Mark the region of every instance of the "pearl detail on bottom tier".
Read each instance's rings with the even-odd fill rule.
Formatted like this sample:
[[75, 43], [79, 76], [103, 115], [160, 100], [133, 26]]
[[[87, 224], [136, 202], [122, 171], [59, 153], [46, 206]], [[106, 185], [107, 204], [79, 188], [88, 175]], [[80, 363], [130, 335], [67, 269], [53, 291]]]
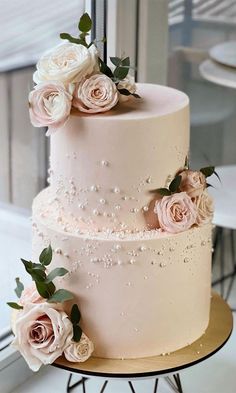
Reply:
[[47, 203], [47, 189], [36, 197], [33, 206], [33, 257], [35, 261], [43, 247], [51, 243], [54, 253], [51, 268], [63, 266], [71, 272], [62, 279], [63, 287], [73, 292], [82, 314], [82, 328], [94, 343], [95, 349], [95, 356], [111, 358], [132, 358], [150, 356], [174, 351], [191, 343], [203, 334], [209, 322], [211, 262], [211, 224], [196, 228], [174, 235], [156, 231], [150, 231], [134, 233], [125, 233], [122, 237], [118, 234], [109, 232], [87, 233], [64, 232], [54, 218], [55, 206]]

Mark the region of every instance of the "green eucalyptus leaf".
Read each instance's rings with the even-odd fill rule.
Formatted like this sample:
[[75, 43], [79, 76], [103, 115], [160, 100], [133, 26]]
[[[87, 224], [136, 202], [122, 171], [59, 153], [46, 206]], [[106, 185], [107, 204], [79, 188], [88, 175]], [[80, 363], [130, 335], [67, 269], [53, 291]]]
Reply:
[[26, 272], [29, 273], [33, 267], [33, 263], [30, 261], [24, 260], [26, 259], [21, 258], [21, 260], [24, 265]]
[[136, 97], [134, 98], [139, 98], [140, 100], [141, 96], [140, 96], [136, 93], [132, 93], [132, 96]]
[[79, 38], [73, 37], [69, 34], [67, 33], [61, 33], [60, 36], [61, 39], [65, 39], [72, 43], [79, 44], [81, 44], [81, 40]]
[[118, 57], [110, 57], [110, 60], [112, 63], [113, 64], [116, 66], [120, 66], [121, 62], [122, 64], [122, 59]]
[[113, 74], [111, 70], [101, 58], [97, 59], [99, 60], [99, 64], [100, 72], [101, 72], [107, 76], [111, 78], [113, 77]]
[[71, 300], [75, 297], [74, 296], [71, 292], [64, 289], [60, 289], [56, 291], [48, 300], [49, 303], [62, 303], [66, 301]]
[[131, 94], [128, 89], [122, 88], [123, 89], [118, 89], [119, 93], [126, 96], [132, 95]]
[[71, 315], [70, 317], [72, 318], [70, 318], [73, 325], [77, 325], [80, 321], [81, 317], [81, 314], [77, 304], [74, 304], [72, 307], [71, 311]]
[[79, 342], [82, 335], [82, 328], [81, 330], [80, 326], [77, 325], [73, 325], [73, 339], [75, 342]]
[[169, 190], [173, 193], [178, 191], [181, 181], [182, 178], [181, 175], [177, 175], [172, 181], [169, 186]]
[[205, 177], [209, 177], [213, 175], [215, 171], [215, 167], [213, 166], [209, 166], [207, 167], [201, 168], [200, 171], [201, 172], [203, 173]]
[[169, 189], [165, 188], [157, 188], [159, 189], [151, 190], [150, 193], [160, 194], [159, 195], [163, 196], [167, 196], [171, 195], [171, 191]]
[[45, 283], [47, 283], [51, 282], [57, 277], [61, 277], [67, 274], [68, 272], [68, 270], [62, 267], [63, 268], [56, 268], [51, 271], [48, 275], [45, 281]]
[[127, 57], [125, 58], [121, 61], [121, 65], [125, 67], [128, 67], [129, 69], [130, 65], [130, 59], [131, 58]]
[[89, 13], [84, 13], [81, 17], [79, 22], [78, 27], [81, 32], [89, 32], [91, 30], [92, 26], [92, 21], [89, 15], [87, 14]]
[[16, 285], [17, 285], [15, 289], [15, 292], [18, 298], [20, 298], [22, 293], [24, 289], [24, 287], [23, 282], [22, 284], [19, 278], [20, 277], [18, 277], [14, 280], [16, 281]]
[[216, 171], [214, 169], [214, 174], [218, 179], [221, 184], [221, 180], [220, 177]]
[[49, 246], [42, 251], [39, 257], [39, 260], [42, 265], [47, 266], [51, 263], [52, 259], [52, 248], [50, 244], [49, 245]]
[[7, 305], [12, 308], [18, 310], [23, 309], [23, 306], [20, 305], [14, 302], [7, 302]]
[[115, 68], [114, 73], [114, 77], [121, 80], [126, 79], [124, 78], [128, 75], [129, 69], [128, 67], [124, 67], [120, 66], [120, 67]]
[[55, 286], [52, 282], [50, 283], [40, 282], [36, 282], [36, 287], [38, 292], [43, 298], [48, 299], [52, 297], [55, 291]]
[[38, 282], [44, 282], [46, 278], [46, 273], [40, 269], [39, 269], [33, 268], [35, 269], [32, 269], [29, 273], [31, 276], [33, 280], [33, 281]]

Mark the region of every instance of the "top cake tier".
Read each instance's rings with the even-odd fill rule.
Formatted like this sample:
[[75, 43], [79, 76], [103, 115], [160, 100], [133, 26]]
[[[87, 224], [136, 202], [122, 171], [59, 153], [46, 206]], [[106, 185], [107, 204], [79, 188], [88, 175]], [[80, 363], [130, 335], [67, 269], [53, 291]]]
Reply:
[[142, 99], [132, 99], [117, 106], [112, 110], [103, 114], [89, 115], [76, 113], [72, 113], [66, 125], [51, 137], [50, 191], [53, 199], [57, 200], [60, 207], [59, 216], [63, 214], [63, 221], [75, 222], [77, 228], [98, 231], [110, 230], [115, 231], [123, 230], [134, 232], [151, 228], [153, 219], [150, 205], [154, 197], [150, 190], [166, 186], [175, 175], [177, 171], [183, 168], [189, 147], [189, 101], [187, 96], [183, 93], [174, 89], [162, 86], [149, 84], [138, 84], [138, 92]]

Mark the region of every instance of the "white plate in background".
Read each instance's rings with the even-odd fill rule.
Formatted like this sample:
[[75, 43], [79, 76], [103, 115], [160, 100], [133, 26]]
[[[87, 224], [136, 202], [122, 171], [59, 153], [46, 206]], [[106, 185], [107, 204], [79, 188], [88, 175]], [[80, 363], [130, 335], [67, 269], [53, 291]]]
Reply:
[[217, 45], [211, 48], [209, 52], [210, 57], [215, 61], [227, 66], [234, 67], [236, 68], [236, 41], [229, 41]]

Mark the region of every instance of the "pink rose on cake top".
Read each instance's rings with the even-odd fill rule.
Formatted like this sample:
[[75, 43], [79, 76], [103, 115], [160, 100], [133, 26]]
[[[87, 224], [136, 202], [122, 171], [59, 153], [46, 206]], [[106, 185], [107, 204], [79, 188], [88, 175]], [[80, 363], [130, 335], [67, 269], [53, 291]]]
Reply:
[[[64, 125], [70, 114], [72, 105], [80, 112], [85, 112], [91, 114], [104, 112], [112, 109], [120, 100], [121, 104], [132, 96], [136, 98], [140, 97], [136, 93], [136, 87], [129, 75], [130, 61], [129, 57], [122, 58], [116, 57], [111, 57], [110, 60], [113, 66], [112, 70], [99, 56], [98, 50], [94, 42], [87, 43], [87, 36], [92, 27], [92, 22], [87, 13], [80, 18], [79, 27], [80, 32], [79, 37], [73, 37], [66, 33], [61, 33], [61, 38], [69, 42], [64, 42], [49, 50], [41, 57], [36, 66], [37, 69], [33, 75], [33, 79], [36, 84], [33, 91], [29, 95], [30, 116], [33, 126], [38, 127], [49, 127], [47, 134], [48, 136]], [[71, 94], [74, 89], [74, 98]], [[123, 101], [121, 97], [125, 97]]]
[[67, 87], [64, 86], [63, 83], [58, 81], [59, 82], [44, 82], [39, 84], [35, 86], [34, 90], [30, 92], [29, 97], [29, 110], [31, 122], [35, 127], [49, 126], [49, 130], [47, 134], [48, 135], [52, 134], [58, 128], [63, 126], [67, 120], [70, 114], [71, 108], [73, 86], [71, 84]]
[[118, 92], [116, 86], [109, 77], [103, 74], [95, 74], [90, 77], [82, 81], [75, 89], [74, 95], [73, 106], [82, 112], [91, 113], [97, 113], [107, 111], [116, 105], [118, 101]]

